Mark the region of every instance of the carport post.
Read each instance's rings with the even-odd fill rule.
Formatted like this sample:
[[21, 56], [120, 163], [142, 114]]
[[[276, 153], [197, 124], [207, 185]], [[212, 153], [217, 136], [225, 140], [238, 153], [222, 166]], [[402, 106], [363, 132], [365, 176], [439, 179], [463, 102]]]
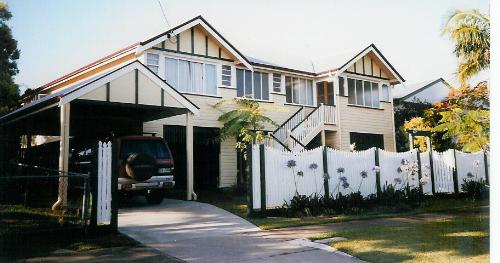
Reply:
[[67, 103], [60, 106], [60, 141], [59, 164], [59, 169], [61, 177], [59, 177], [58, 196], [58, 200], [52, 205], [52, 210], [55, 210], [59, 208], [66, 209], [67, 207], [67, 197], [68, 177], [69, 147], [69, 136], [70, 114], [70, 103]]
[[187, 200], [197, 199], [193, 189], [194, 168], [193, 151], [193, 126], [192, 113], [187, 111], [186, 116], [186, 155], [187, 170], [186, 168], [187, 174]]

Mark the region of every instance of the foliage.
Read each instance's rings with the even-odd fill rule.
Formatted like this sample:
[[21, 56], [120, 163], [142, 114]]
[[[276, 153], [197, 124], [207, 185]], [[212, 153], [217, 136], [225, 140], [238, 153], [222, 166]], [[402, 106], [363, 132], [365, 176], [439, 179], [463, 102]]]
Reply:
[[16, 60], [19, 59], [20, 52], [17, 48], [17, 41], [13, 38], [11, 30], [7, 24], [7, 22], [12, 16], [5, 3], [0, 3], [0, 116], [16, 108], [18, 104], [19, 93], [18, 86], [14, 83], [13, 78], [18, 72], [17, 64]]
[[[243, 153], [246, 160], [247, 145], [251, 143], [261, 142], [265, 139], [265, 135], [262, 130], [267, 122], [268, 123], [276, 126], [275, 122], [264, 114], [264, 110], [257, 101], [246, 99], [240, 99], [236, 98], [231, 100], [224, 100], [214, 105], [215, 108], [223, 112], [217, 120], [223, 122], [223, 127], [220, 133], [220, 140], [224, 140], [228, 138], [237, 138], [236, 148]], [[229, 111], [224, 112], [224, 107], [231, 104], [235, 104], [236, 108]]]
[[473, 76], [482, 70], [489, 68], [490, 60], [490, 18], [486, 15], [480, 13], [477, 9], [471, 10], [456, 10], [452, 13], [443, 29], [443, 34], [447, 34], [454, 43], [455, 47], [453, 51], [459, 60], [457, 75], [459, 82], [463, 85]]
[[489, 187], [486, 183], [486, 181], [481, 178], [480, 180], [469, 180], [465, 179], [463, 180], [464, 182], [461, 186], [462, 191], [464, 191], [468, 197], [473, 199], [476, 200], [483, 200], [488, 198], [489, 196]]
[[404, 128], [424, 131], [429, 130], [442, 136], [442, 138], [452, 140], [456, 147], [464, 151], [468, 151], [472, 152], [490, 148], [489, 147], [490, 119], [489, 106], [489, 94], [486, 82], [482, 82], [474, 87], [464, 86], [457, 89], [452, 89], [444, 101], [437, 103], [430, 109], [425, 111], [423, 117], [417, 117], [405, 122]]
[[[413, 118], [423, 116], [424, 112], [428, 109], [432, 107], [432, 104], [415, 99], [416, 100], [408, 102], [406, 101], [401, 101], [395, 102], [394, 109], [394, 119], [395, 121], [396, 133], [397, 151], [400, 152], [408, 151], [409, 149], [408, 134], [406, 130], [412, 127], [405, 127], [405, 122], [410, 120]], [[420, 142], [415, 143], [424, 147], [425, 144], [419, 141]], [[422, 139], [420, 136], [418, 139]], [[411, 124], [412, 126], [415, 124]]]

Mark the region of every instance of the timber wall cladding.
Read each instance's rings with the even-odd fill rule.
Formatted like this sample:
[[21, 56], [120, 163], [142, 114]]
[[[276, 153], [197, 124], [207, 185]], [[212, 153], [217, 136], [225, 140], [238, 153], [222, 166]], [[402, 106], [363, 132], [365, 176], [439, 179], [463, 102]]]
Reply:
[[[487, 155], [483, 152], [465, 153], [451, 149], [444, 152], [432, 151], [432, 163], [431, 152], [418, 153], [416, 149], [408, 152], [395, 153], [373, 148], [363, 151], [348, 152], [320, 147], [314, 149], [297, 152], [291, 152], [262, 145], [252, 145], [252, 151], [250, 155], [251, 171], [251, 203], [254, 209], [260, 209], [265, 201], [265, 208], [276, 208], [290, 202], [296, 194], [310, 196], [316, 194], [320, 196], [324, 196], [326, 187], [330, 196], [334, 198], [340, 193], [344, 195], [359, 191], [365, 197], [376, 194], [379, 186], [381, 190], [388, 185], [392, 185], [397, 189], [401, 189], [408, 184], [412, 187], [421, 187], [424, 194], [443, 193], [454, 193], [460, 190], [464, 179], [477, 181], [484, 180], [488, 183]], [[327, 169], [328, 180], [325, 185], [325, 177], [322, 169]], [[377, 176], [376, 162], [378, 158], [380, 172]], [[417, 167], [414, 169], [406, 169], [401, 167]], [[421, 177], [423, 183], [419, 184]], [[379, 183], [376, 182], [379, 175]]]

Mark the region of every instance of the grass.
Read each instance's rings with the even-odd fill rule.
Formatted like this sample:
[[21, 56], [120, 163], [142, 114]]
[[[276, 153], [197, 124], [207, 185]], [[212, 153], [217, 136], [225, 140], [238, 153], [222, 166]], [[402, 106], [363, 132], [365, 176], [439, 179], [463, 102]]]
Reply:
[[348, 238], [348, 240], [331, 244], [333, 247], [366, 261], [373, 262], [489, 262], [489, 213], [483, 209], [482, 211], [462, 212], [453, 217], [445, 219], [437, 219], [430, 221], [423, 221], [415, 223], [401, 223], [388, 226], [372, 227], [356, 227], [334, 233], [325, 233], [311, 239], [321, 239], [335, 236]]
[[331, 223], [379, 218], [385, 218], [389, 217], [410, 215], [422, 213], [441, 212], [449, 212], [464, 211], [472, 209], [477, 209], [483, 206], [488, 206], [488, 201], [479, 201], [473, 202], [467, 199], [463, 198], [441, 197], [427, 200], [422, 203], [420, 207], [409, 211], [395, 211], [394, 209], [385, 207], [375, 207], [369, 210], [364, 211], [357, 214], [349, 214], [329, 215], [305, 217], [278, 217], [256, 218], [249, 218], [247, 212], [246, 197], [230, 192], [203, 192], [199, 194], [199, 201], [211, 204], [248, 220], [260, 228], [266, 230], [290, 227]]

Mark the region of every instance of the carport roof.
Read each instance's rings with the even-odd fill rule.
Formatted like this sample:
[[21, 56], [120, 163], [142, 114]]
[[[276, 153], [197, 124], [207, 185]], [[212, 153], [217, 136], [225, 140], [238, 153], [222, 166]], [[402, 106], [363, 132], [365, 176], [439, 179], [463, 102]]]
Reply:
[[56, 106], [60, 106], [78, 98], [97, 88], [134, 70], [137, 70], [141, 72], [187, 109], [195, 115], [199, 115], [199, 107], [161, 78], [138, 60], [134, 60], [134, 61], [123, 64], [111, 69], [92, 76], [73, 85], [61, 89], [53, 93], [29, 103], [14, 111], [1, 117], [0, 118], [0, 126], [24, 116], [31, 115], [48, 108]]

